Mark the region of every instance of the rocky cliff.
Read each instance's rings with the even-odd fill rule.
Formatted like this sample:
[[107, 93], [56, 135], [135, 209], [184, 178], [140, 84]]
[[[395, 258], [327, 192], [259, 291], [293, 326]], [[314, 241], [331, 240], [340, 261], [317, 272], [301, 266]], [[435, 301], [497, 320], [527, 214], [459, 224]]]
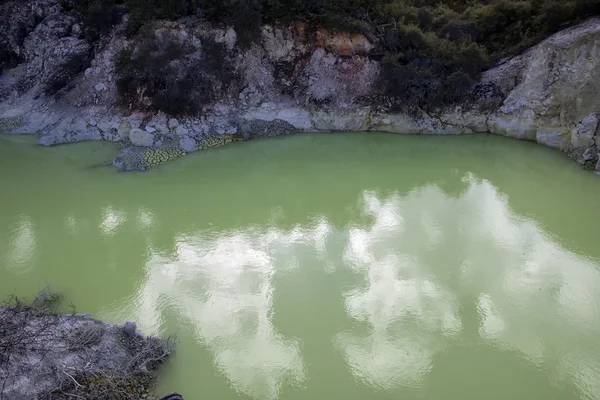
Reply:
[[[261, 37], [250, 46], [240, 44], [235, 30], [230, 27], [213, 25], [201, 19], [188, 17], [175, 22], [156, 22], [145, 34], [161, 47], [176, 43], [187, 50], [169, 66], [191, 78], [209, 80], [213, 88], [211, 100], [198, 101], [196, 112], [191, 116], [175, 118], [139, 106], [148, 101], [143, 90], [134, 93], [136, 108], [118, 96], [118, 73], [114, 63], [122, 49], [140, 49], [140, 39], [125, 36], [126, 15], [122, 24], [92, 44], [83, 36], [81, 22], [76, 14], [64, 11], [55, 0], [36, 0], [25, 3], [11, 1], [0, 6], [0, 52], [3, 71], [0, 80], [0, 130], [9, 133], [36, 133], [45, 146], [84, 140], [106, 140], [123, 142], [125, 149], [113, 164], [122, 169], [139, 169], [174, 158], [186, 153], [238, 140], [308, 131], [385, 131], [409, 134], [462, 134], [486, 132], [534, 141], [561, 150], [587, 169], [599, 171], [600, 125], [600, 18], [593, 18], [548, 38], [519, 56], [505, 61], [485, 73], [463, 104], [404, 112], [379, 93], [378, 80], [381, 63], [376, 57], [377, 43], [363, 36], [329, 31], [301, 24], [262, 27]], [[222, 49], [220, 64], [205, 62], [217, 43]]]

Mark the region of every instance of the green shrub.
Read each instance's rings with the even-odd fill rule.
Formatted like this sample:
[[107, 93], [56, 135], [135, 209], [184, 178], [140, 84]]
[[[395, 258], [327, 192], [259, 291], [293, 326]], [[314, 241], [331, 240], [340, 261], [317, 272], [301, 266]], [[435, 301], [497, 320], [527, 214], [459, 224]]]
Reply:
[[175, 41], [161, 40], [152, 35], [141, 40], [136, 50], [127, 49], [120, 52], [115, 59], [115, 70], [118, 76], [117, 87], [123, 104], [133, 109], [150, 109], [159, 110], [171, 115], [192, 115], [199, 111], [200, 107], [209, 103], [214, 99], [219, 90], [224, 90], [233, 78], [233, 73], [224, 46], [207, 39], [203, 40], [203, 50], [200, 54], [193, 48]]
[[53, 95], [68, 85], [77, 74], [85, 70], [90, 64], [91, 59], [90, 54], [72, 54], [68, 56], [65, 63], [47, 83], [45, 89], [46, 95]]
[[125, 0], [125, 5], [131, 13], [131, 17], [129, 21], [128, 32], [133, 35], [145, 24], [160, 19], [176, 19], [193, 13], [197, 6], [197, 0]]
[[[365, 32], [378, 39], [386, 63], [382, 73], [383, 89], [392, 96], [411, 94], [411, 103], [424, 104], [435, 99], [455, 99], [463, 96], [466, 83], [477, 79], [480, 72], [502, 58], [515, 54], [552, 33], [583, 18], [600, 13], [600, 0], [306, 0], [79, 0], [71, 6], [83, 14], [86, 30], [93, 38], [109, 29], [126, 9], [131, 15], [129, 29], [132, 35], [136, 34], [144, 25], [157, 19], [174, 19], [196, 13], [211, 21], [234, 26], [242, 47], [250, 45], [260, 36], [261, 25], [265, 23], [303, 21], [333, 29]], [[137, 69], [138, 75], [123, 77], [123, 84], [130, 79], [133, 85], [142, 84], [157, 93], [154, 102], [157, 107], [169, 108], [160, 104], [182, 102], [188, 95], [185, 86], [164, 82], [146, 82], [138, 76], [148, 76]], [[68, 3], [76, 0], [61, 0]]]
[[[130, 33], [135, 34], [144, 24], [157, 19], [174, 19], [199, 12], [211, 21], [234, 25], [243, 46], [251, 43], [258, 35], [261, 24], [267, 22], [304, 20], [335, 28], [363, 30], [368, 25], [372, 31], [388, 34], [385, 27], [415, 25], [425, 32], [433, 32], [439, 37], [451, 40], [463, 40], [467, 38], [487, 49], [491, 59], [499, 59], [524, 44], [528, 44], [557, 30], [565, 24], [574, 22], [586, 16], [600, 14], [600, 0], [369, 0], [78, 0], [60, 0], [64, 4], [83, 13], [87, 27], [92, 34], [102, 33], [111, 27], [124, 10], [131, 12]], [[385, 41], [395, 46], [394, 41], [382, 36]]]
[[59, 0], [59, 4], [67, 11], [75, 11], [80, 13], [83, 17], [84, 32], [87, 38], [92, 42], [98, 39], [101, 35], [106, 33], [115, 25], [119, 22], [126, 9], [123, 5], [121, 0]]

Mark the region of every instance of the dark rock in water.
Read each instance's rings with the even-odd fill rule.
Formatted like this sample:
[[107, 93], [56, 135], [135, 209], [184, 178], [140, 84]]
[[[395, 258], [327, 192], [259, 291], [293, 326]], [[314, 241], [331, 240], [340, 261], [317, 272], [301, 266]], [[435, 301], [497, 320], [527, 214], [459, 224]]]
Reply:
[[180, 394], [176, 393], [171, 393], [161, 398], [160, 400], [183, 400], [183, 398]]

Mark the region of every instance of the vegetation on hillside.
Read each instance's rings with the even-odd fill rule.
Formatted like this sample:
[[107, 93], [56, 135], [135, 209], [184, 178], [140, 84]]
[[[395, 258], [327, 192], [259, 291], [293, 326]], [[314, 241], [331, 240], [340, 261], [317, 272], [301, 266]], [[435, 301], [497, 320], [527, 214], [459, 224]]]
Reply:
[[372, 56], [382, 58], [384, 66], [381, 78], [383, 91], [403, 105], [412, 106], [433, 105], [461, 100], [481, 71], [500, 59], [517, 53], [552, 33], [587, 16], [600, 14], [600, 0], [80, 0], [62, 0], [84, 14], [89, 37], [95, 37], [112, 26], [122, 12], [131, 12], [129, 31], [133, 35], [145, 24], [157, 19], [172, 19], [192, 15], [235, 26], [241, 46], [250, 44], [257, 37], [263, 23], [302, 21], [331, 28], [360, 32], [379, 42], [381, 51]]
[[231, 65], [228, 61], [224, 45], [204, 39], [202, 57], [197, 58], [192, 55], [194, 49], [172, 40], [156, 40], [154, 32], [141, 34], [140, 42], [135, 50], [127, 49], [119, 53], [115, 61], [115, 69], [118, 75], [117, 87], [123, 104], [133, 109], [141, 109], [151, 107], [171, 115], [197, 114], [199, 105], [211, 102], [216, 97], [218, 92], [225, 89], [233, 74]]

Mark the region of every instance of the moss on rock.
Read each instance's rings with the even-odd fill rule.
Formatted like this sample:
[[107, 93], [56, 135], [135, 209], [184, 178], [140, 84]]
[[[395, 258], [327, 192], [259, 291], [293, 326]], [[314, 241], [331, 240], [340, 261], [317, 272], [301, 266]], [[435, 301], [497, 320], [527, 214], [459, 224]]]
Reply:
[[142, 160], [145, 167], [150, 167], [154, 166], [170, 161], [174, 160], [185, 155], [187, 153], [181, 149], [171, 148], [162, 149], [158, 148], [153, 148], [144, 151], [142, 155]]
[[20, 126], [22, 122], [22, 117], [7, 117], [3, 118], [0, 118], [0, 133], [2, 133], [10, 131]]
[[210, 148], [222, 146], [232, 142], [242, 140], [241, 138], [234, 134], [229, 135], [221, 135], [209, 136], [207, 137], [199, 143], [199, 149], [206, 150]]

